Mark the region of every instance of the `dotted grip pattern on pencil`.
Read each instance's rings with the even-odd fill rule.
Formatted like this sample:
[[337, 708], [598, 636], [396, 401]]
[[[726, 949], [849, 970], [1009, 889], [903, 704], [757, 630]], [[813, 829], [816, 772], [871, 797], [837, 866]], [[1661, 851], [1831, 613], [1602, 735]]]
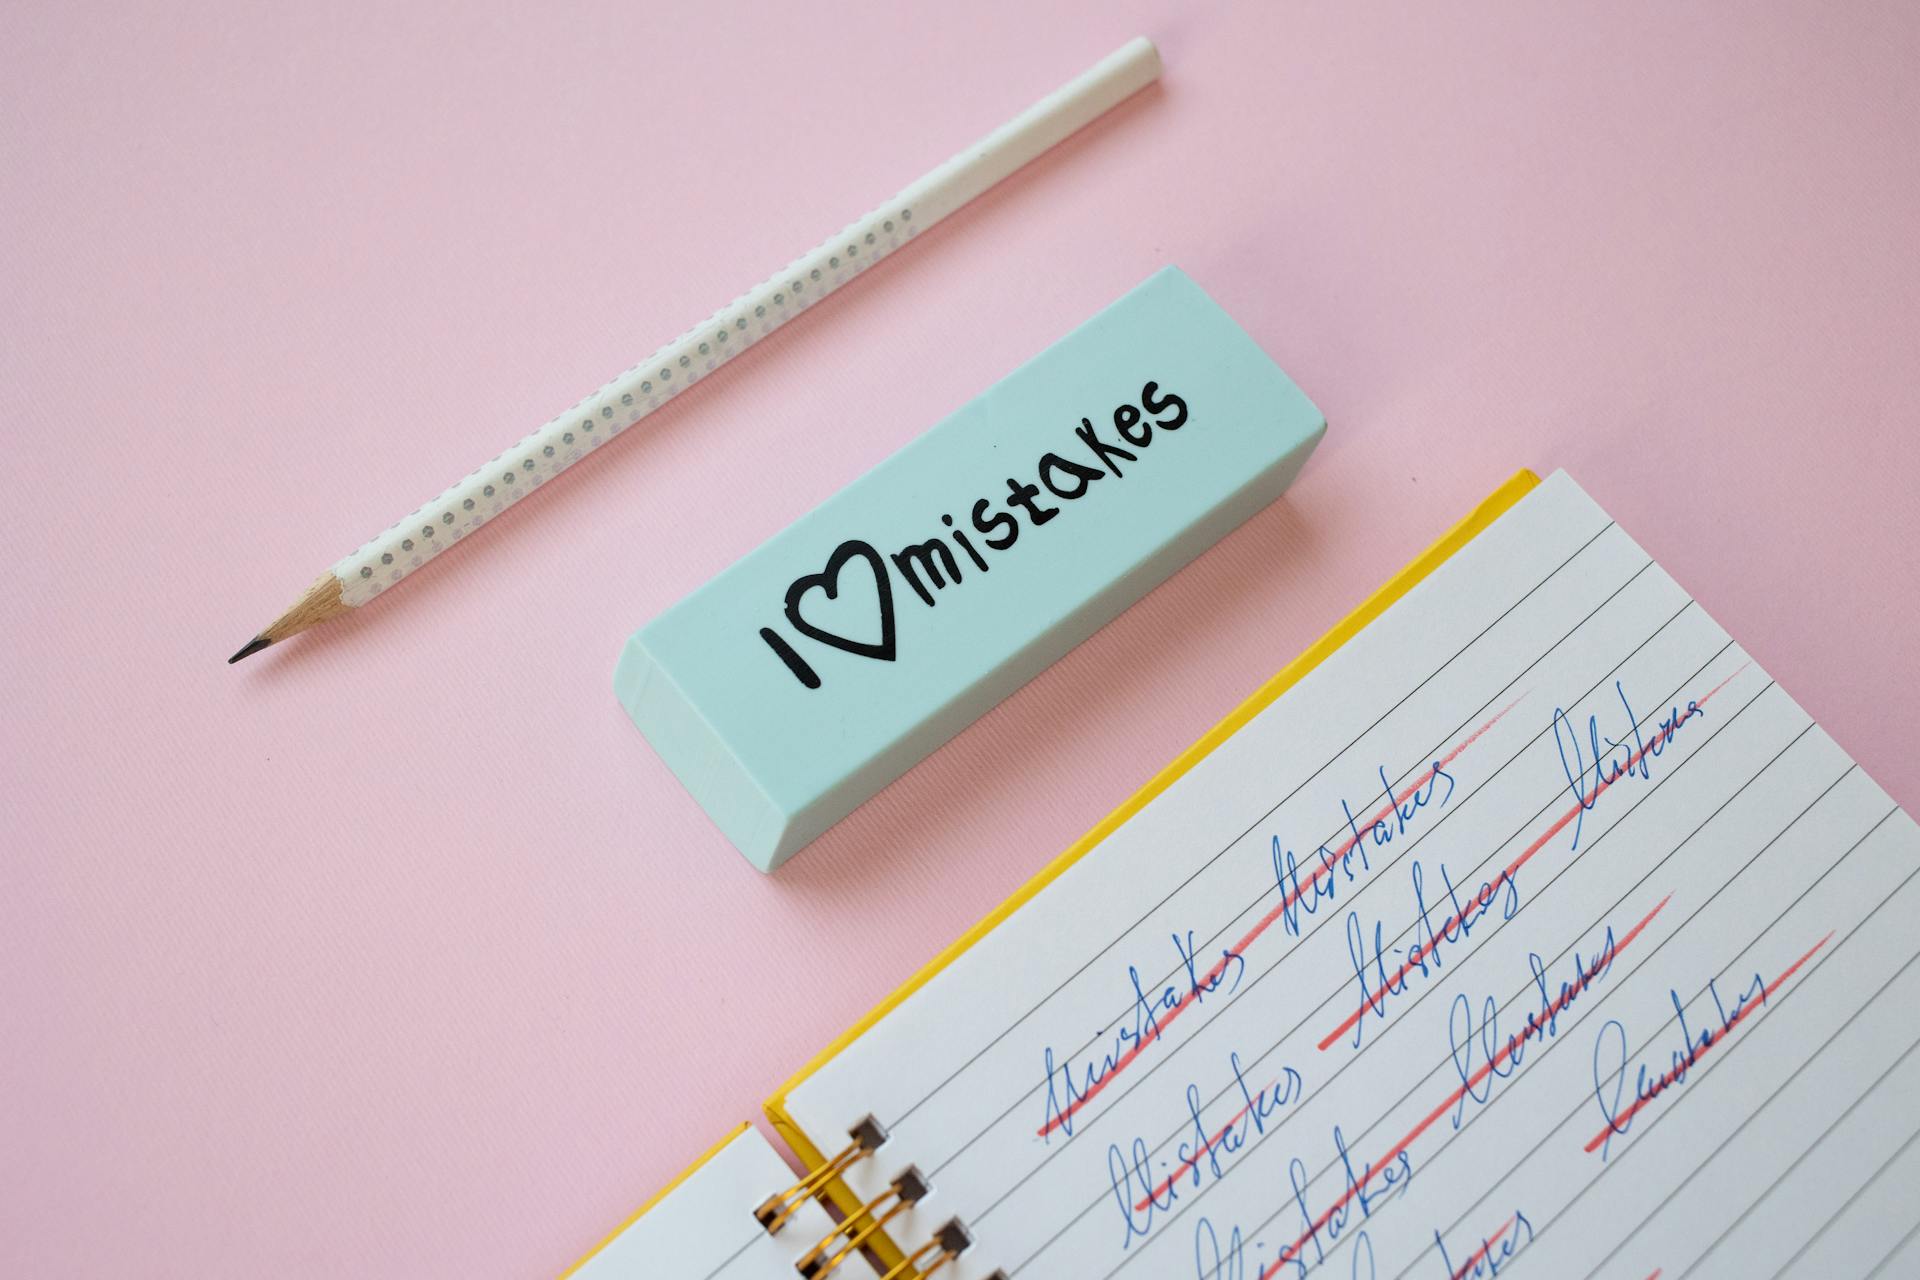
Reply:
[[889, 206], [861, 219], [606, 384], [338, 562], [332, 571], [343, 583], [342, 600], [351, 605], [363, 604], [747, 349], [919, 233], [913, 206]]
[[777, 329], [964, 204], [1158, 77], [1160, 64], [1152, 44], [1140, 38], [1127, 45], [915, 182], [886, 204], [854, 222], [529, 435], [334, 565], [345, 605], [363, 605]]

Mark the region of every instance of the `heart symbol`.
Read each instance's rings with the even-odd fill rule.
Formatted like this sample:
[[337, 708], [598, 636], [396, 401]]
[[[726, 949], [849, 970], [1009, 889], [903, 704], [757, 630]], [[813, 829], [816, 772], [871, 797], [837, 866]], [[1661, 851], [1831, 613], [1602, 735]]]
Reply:
[[[837, 547], [831, 555], [823, 572], [801, 576], [789, 587], [785, 600], [785, 615], [799, 633], [828, 645], [857, 655], [890, 662], [896, 658], [896, 636], [890, 581], [880, 553], [864, 541], [848, 540]], [[879, 643], [856, 640], [819, 627], [806, 620], [800, 612], [803, 596], [816, 587], [823, 589], [827, 600], [839, 599], [841, 570], [852, 560], [863, 560], [872, 573], [880, 625]]]

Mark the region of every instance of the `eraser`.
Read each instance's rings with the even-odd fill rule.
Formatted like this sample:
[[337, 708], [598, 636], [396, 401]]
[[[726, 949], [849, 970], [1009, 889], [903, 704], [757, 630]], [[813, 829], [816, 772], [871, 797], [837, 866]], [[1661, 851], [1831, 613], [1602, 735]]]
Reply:
[[627, 643], [614, 674], [617, 697], [655, 749], [722, 831], [757, 868], [768, 872], [1284, 491], [1326, 430], [1323, 415], [1261, 348], [1184, 273], [1168, 266], [642, 628]]

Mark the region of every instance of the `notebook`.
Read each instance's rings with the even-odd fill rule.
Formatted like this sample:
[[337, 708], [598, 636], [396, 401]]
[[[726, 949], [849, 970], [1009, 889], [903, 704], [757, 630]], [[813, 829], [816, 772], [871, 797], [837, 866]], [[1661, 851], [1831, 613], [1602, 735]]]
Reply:
[[1920, 829], [1690, 597], [1563, 472], [1543, 482], [1523, 472], [984, 921], [796, 1075], [767, 1104], [769, 1118], [810, 1174], [798, 1178], [750, 1128], [576, 1267], [575, 1275], [747, 1280], [830, 1275], [943, 1280], [1490, 1276], [1525, 1261], [1525, 1274], [1629, 1276], [1920, 1275], [1920, 929]]

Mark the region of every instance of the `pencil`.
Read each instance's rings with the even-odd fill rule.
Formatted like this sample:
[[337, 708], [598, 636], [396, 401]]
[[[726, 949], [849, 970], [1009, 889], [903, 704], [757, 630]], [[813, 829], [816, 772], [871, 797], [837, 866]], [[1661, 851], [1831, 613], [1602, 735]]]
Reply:
[[984, 137], [579, 402], [332, 566], [296, 602], [227, 659], [231, 664], [301, 632], [367, 605], [558, 475], [611, 440], [994, 185], [1153, 81], [1161, 71], [1154, 44], [1137, 37], [991, 134]]

